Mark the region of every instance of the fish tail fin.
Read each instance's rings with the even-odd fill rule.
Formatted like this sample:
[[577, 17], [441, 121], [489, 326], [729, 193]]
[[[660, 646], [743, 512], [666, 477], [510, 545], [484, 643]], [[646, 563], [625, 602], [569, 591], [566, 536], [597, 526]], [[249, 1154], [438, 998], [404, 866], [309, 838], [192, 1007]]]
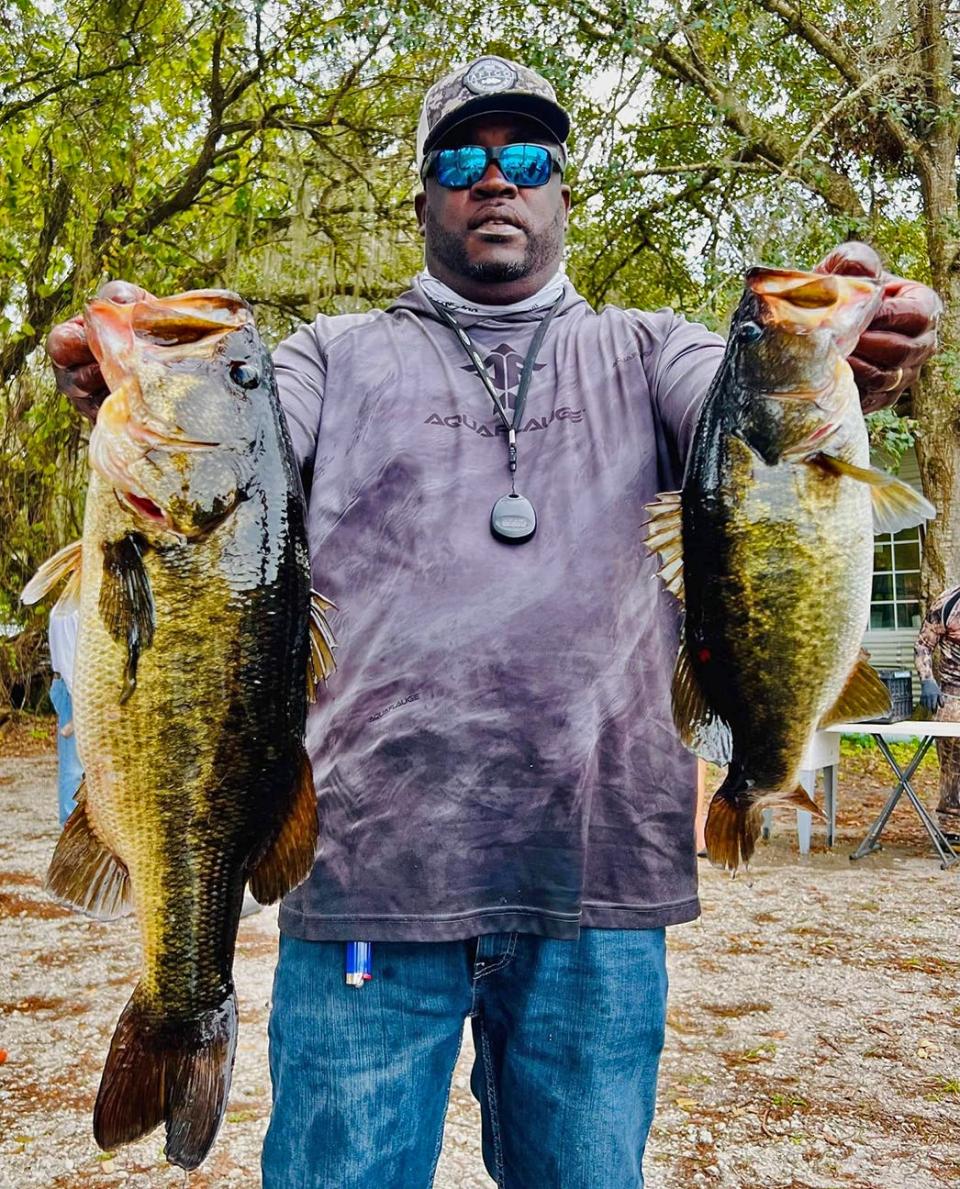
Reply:
[[744, 790], [725, 789], [726, 780], [711, 801], [705, 826], [705, 843], [708, 857], [711, 862], [734, 873], [741, 864], [746, 865], [754, 853], [755, 845], [761, 829], [761, 810]]
[[746, 865], [754, 853], [756, 841], [761, 831], [763, 809], [778, 805], [791, 807], [811, 813], [820, 820], [825, 820], [825, 815], [802, 786], [785, 793], [765, 793], [736, 786], [728, 777], [712, 799], [705, 825], [705, 841], [708, 858], [715, 864], [735, 872], [741, 863]]
[[162, 1122], [166, 1122], [166, 1160], [185, 1169], [195, 1169], [209, 1152], [225, 1112], [230, 1087], [237, 1035], [237, 1000], [233, 989], [219, 1005], [185, 1021], [159, 1018], [148, 1011], [139, 986], [119, 1018], [101, 1080], [93, 1117], [94, 1136], [101, 1149], [108, 1150], [146, 1135]]

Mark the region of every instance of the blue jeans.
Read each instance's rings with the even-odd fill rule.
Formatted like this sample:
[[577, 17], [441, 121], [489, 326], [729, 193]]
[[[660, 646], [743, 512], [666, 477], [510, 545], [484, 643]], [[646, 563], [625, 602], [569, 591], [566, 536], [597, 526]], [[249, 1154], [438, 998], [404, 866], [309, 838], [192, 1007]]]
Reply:
[[373, 980], [360, 990], [344, 985], [344, 943], [299, 941], [282, 935], [269, 1030], [273, 1109], [262, 1155], [263, 1189], [426, 1189], [433, 1184], [451, 1081], [466, 1018], [470, 1016], [477, 1054], [470, 1084], [481, 1105], [484, 1163], [500, 1189], [641, 1189], [641, 1161], [654, 1109], [658, 1064], [664, 1036], [667, 983], [664, 930], [585, 930], [577, 941], [558, 941], [521, 933], [495, 934], [460, 942], [373, 944]]
[[78, 755], [75, 736], [71, 734], [65, 737], [62, 733], [63, 728], [73, 720], [72, 698], [63, 679], [58, 676], [53, 678], [49, 695], [58, 719], [57, 745], [58, 751], [58, 797], [59, 823], [63, 825], [75, 806], [75, 796], [83, 776], [83, 768]]

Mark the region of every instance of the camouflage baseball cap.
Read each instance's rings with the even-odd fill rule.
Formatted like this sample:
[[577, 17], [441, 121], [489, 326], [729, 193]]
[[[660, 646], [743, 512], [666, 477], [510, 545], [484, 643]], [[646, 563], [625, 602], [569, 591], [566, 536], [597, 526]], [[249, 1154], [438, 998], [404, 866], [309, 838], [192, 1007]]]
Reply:
[[561, 146], [569, 134], [570, 120], [566, 111], [560, 106], [550, 83], [531, 68], [498, 56], [487, 55], [454, 70], [432, 86], [426, 94], [417, 131], [417, 168], [421, 167], [424, 157], [451, 128], [465, 120], [485, 113], [500, 112], [529, 116], [540, 121]]

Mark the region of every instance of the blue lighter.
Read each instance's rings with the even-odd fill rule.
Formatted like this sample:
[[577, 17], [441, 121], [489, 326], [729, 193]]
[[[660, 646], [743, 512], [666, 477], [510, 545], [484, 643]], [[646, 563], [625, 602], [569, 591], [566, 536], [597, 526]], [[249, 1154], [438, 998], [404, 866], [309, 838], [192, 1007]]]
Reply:
[[352, 942], [346, 942], [345, 979], [347, 985], [359, 988], [372, 978], [372, 944], [368, 942]]

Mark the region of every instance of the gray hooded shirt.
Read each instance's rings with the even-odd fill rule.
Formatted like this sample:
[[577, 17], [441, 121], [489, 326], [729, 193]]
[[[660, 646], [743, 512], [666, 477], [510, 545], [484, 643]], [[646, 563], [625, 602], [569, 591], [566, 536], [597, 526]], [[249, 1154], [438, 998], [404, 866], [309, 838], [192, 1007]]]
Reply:
[[[489, 528], [491, 506], [510, 489], [506, 440], [490, 398], [458, 340], [416, 284], [385, 312], [318, 318], [280, 345], [274, 357], [282, 401], [309, 496], [308, 526], [314, 587], [335, 601], [338, 669], [309, 715], [307, 740], [318, 797], [321, 839], [312, 876], [282, 902], [280, 929], [303, 939], [448, 940], [513, 929], [571, 939], [581, 927], [646, 928], [688, 921], [699, 913], [694, 845], [695, 762], [677, 740], [670, 709], [670, 682], [677, 650], [678, 607], [656, 576], [657, 565], [644, 546], [645, 503], [679, 485], [697, 411], [724, 352], [722, 339], [668, 311], [593, 310], [569, 284], [538, 355], [518, 436], [517, 487], [538, 510], [538, 532], [521, 546], [497, 542]], [[459, 315], [511, 413], [525, 354], [542, 312]]]

